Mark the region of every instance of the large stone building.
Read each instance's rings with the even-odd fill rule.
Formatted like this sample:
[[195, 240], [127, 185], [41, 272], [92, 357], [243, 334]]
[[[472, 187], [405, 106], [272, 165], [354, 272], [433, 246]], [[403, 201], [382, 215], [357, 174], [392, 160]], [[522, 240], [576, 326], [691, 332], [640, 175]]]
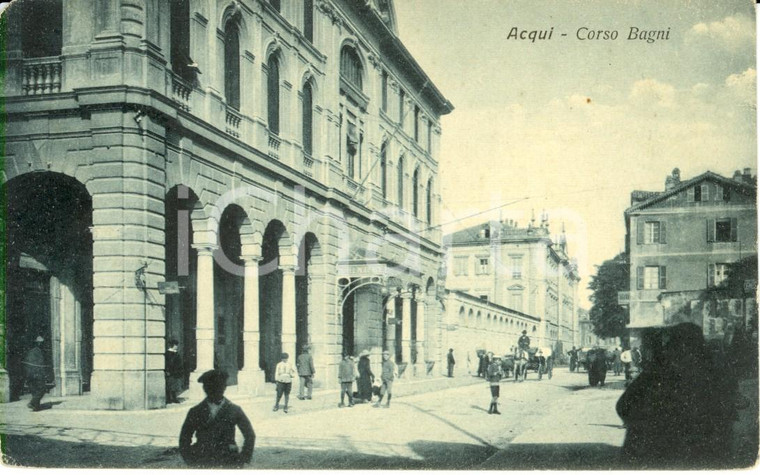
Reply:
[[565, 348], [574, 346], [577, 327], [577, 290], [579, 278], [575, 263], [567, 255], [564, 233], [554, 242], [550, 236], [547, 216], [543, 216], [538, 227], [533, 219], [526, 228], [512, 221], [490, 222], [464, 229], [444, 237], [447, 267], [446, 288], [465, 293], [525, 315], [537, 320], [536, 324], [525, 328], [535, 345]]
[[703, 327], [706, 336], [722, 337], [724, 327], [734, 324], [736, 318], [751, 318], [755, 311], [754, 291], [749, 292], [747, 300], [738, 299], [706, 305], [700, 299], [703, 291], [708, 288], [718, 286], [726, 279], [730, 264], [757, 253], [757, 227], [756, 180], [748, 168], [729, 179], [708, 171], [687, 181], [681, 181], [679, 169], [675, 169], [666, 179], [665, 190], [660, 192], [637, 191], [631, 192], [631, 206], [625, 212], [626, 234], [626, 248], [630, 258], [630, 291], [629, 298], [631, 339], [633, 347], [639, 345], [643, 329], [665, 326], [682, 321], [691, 321]]
[[7, 263], [4, 396], [19, 397], [21, 357], [36, 335], [44, 335], [59, 395], [90, 393], [95, 407], [118, 409], [154, 408], [164, 406], [164, 352], [167, 339], [178, 338], [191, 385], [200, 373], [215, 366], [229, 371], [232, 391], [253, 394], [266, 388], [282, 350], [293, 354], [310, 342], [317, 366], [317, 385], [334, 386], [340, 353], [370, 350], [376, 363], [383, 348], [390, 348], [404, 365], [439, 359], [439, 303], [435, 299], [440, 261], [438, 160], [441, 116], [453, 109], [399, 40], [392, 0], [313, 0], [21, 0], [13, 3], [4, 16], [5, 110], [3, 191], [7, 200], [5, 256]]

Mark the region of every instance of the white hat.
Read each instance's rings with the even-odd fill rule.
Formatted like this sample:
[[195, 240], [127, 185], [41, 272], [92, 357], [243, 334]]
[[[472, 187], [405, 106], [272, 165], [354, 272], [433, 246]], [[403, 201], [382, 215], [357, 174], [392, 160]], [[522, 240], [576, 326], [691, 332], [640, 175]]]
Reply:
[[37, 336], [35, 340], [35, 342], [44, 342], [44, 338], [41, 336]]

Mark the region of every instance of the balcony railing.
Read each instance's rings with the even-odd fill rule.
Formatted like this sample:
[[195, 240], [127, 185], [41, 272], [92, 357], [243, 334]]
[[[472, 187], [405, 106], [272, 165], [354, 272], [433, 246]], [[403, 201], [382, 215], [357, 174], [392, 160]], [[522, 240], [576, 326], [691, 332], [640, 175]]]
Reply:
[[61, 88], [61, 59], [57, 57], [26, 59], [23, 68], [22, 90], [25, 95], [40, 95], [60, 92]]
[[236, 110], [228, 106], [226, 112], [226, 133], [238, 139], [240, 135], [239, 129], [241, 118], [240, 113]]
[[276, 134], [270, 133], [268, 143], [268, 155], [272, 158], [279, 160], [279, 151], [281, 140]]
[[314, 161], [313, 157], [309, 154], [304, 152], [303, 157], [303, 169], [305, 174], [310, 177], [314, 177]]
[[190, 98], [192, 87], [189, 83], [181, 78], [177, 74], [172, 74], [172, 99], [176, 104], [178, 108], [190, 112]]

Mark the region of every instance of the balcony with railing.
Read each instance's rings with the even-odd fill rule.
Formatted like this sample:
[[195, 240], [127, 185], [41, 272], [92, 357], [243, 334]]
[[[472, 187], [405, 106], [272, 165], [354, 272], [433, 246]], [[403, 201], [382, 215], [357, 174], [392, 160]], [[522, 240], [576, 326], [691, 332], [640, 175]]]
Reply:
[[170, 73], [171, 75], [172, 99], [179, 109], [189, 112], [191, 110], [190, 103], [190, 98], [192, 90], [192, 85], [187, 81], [183, 79], [178, 75], [174, 73]]
[[270, 132], [268, 140], [268, 155], [272, 158], [279, 160], [279, 151], [281, 143], [281, 140], [278, 135]]
[[226, 127], [225, 129], [226, 133], [236, 138], [240, 138], [240, 128], [241, 116], [240, 112], [231, 107], [227, 106], [226, 113]]
[[41, 95], [61, 92], [61, 81], [62, 61], [59, 56], [42, 58], [26, 59], [23, 64], [22, 91], [24, 95]]

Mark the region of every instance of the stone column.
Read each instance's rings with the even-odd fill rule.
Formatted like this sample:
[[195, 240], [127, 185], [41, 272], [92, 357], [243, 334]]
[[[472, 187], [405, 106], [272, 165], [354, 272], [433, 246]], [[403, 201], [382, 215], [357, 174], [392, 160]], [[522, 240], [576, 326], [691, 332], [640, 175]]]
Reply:
[[407, 364], [407, 371], [410, 371], [411, 359], [411, 303], [412, 297], [410, 293], [404, 293], [402, 296], [402, 343], [401, 341], [402, 349], [402, 362]]
[[214, 364], [214, 256], [215, 246], [204, 245], [195, 247], [197, 251], [197, 310], [196, 333], [197, 357], [196, 368], [189, 381], [193, 384], [202, 373], [213, 368]]
[[243, 331], [244, 361], [243, 368], [238, 374], [238, 381], [239, 391], [245, 394], [258, 394], [263, 389], [265, 382], [265, 374], [259, 367], [259, 346], [260, 342], [259, 319], [259, 263], [262, 259], [260, 255], [242, 256], [245, 266], [244, 289], [244, 303], [243, 312], [244, 316]]
[[390, 354], [392, 359], [395, 361], [395, 346], [396, 348], [395, 335], [396, 329], [394, 324], [388, 323], [398, 316], [395, 313], [395, 296], [391, 295], [387, 299], [385, 306], [385, 313], [384, 317], [386, 321], [386, 333], [385, 348]]
[[282, 282], [282, 351], [290, 354], [290, 361], [294, 362], [297, 355], [296, 346], [296, 303], [295, 280], [295, 266], [282, 266], [283, 275]]
[[425, 311], [426, 303], [422, 298], [416, 301], [417, 309], [417, 331], [416, 335], [417, 357], [417, 374], [422, 375], [426, 375], [426, 362], [428, 359], [428, 354], [426, 342], [426, 332]]

